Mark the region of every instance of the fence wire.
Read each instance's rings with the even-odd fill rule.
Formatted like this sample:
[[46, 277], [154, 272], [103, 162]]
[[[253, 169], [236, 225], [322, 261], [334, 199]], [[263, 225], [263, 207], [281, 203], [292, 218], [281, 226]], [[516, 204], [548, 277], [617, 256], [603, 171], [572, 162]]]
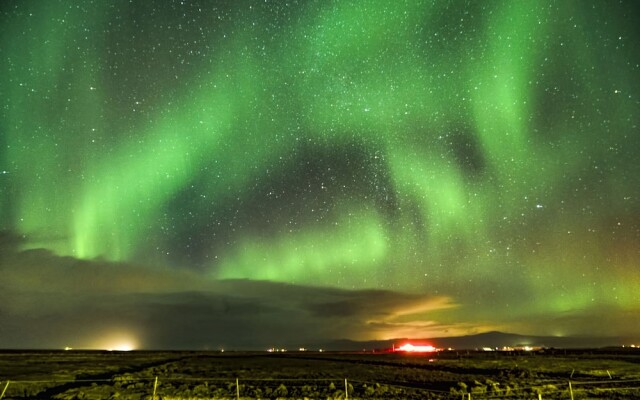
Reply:
[[[58, 398], [66, 398], [63, 394], [69, 390], [72, 397], [74, 391], [89, 390], [99, 388], [96, 384], [102, 383], [125, 391], [133, 386], [146, 399], [159, 400], [163, 398], [178, 399], [182, 397], [177, 393], [166, 393], [168, 389], [187, 390], [192, 391], [197, 389], [217, 391], [211, 398], [244, 399], [257, 398], [299, 398], [299, 392], [306, 390], [332, 390], [335, 396], [321, 396], [325, 398], [343, 398], [348, 399], [377, 398], [478, 399], [495, 399], [518, 398], [537, 396], [541, 398], [569, 398], [566, 394], [611, 392], [632, 393], [640, 395], [640, 379], [624, 380], [572, 381], [557, 381], [511, 388], [493, 388], [483, 392], [471, 390], [463, 391], [453, 388], [448, 391], [425, 388], [409, 383], [382, 383], [344, 378], [254, 378], [214, 377], [187, 377], [167, 376], [147, 377], [118, 376], [108, 379], [23, 379], [0, 381], [0, 399], [22, 399], [27, 398], [44, 399], [47, 394], [55, 393]], [[260, 390], [265, 396], [252, 397], [248, 391]], [[295, 391], [298, 395], [287, 397], [288, 391]], [[324, 389], [317, 386], [323, 383], [332, 389]], [[274, 395], [274, 388], [280, 391]], [[207, 385], [216, 384], [223, 387]], [[153, 392], [150, 391], [153, 382]]]

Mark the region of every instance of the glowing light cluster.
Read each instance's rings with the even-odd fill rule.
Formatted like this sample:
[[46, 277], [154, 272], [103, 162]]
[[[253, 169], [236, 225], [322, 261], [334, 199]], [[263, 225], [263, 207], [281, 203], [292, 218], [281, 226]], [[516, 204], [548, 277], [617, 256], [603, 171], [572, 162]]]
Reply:
[[410, 343], [407, 343], [399, 347], [395, 348], [395, 351], [403, 352], [420, 353], [427, 353], [439, 351], [440, 350], [434, 347], [435, 346], [427, 345], [414, 345]]
[[89, 348], [111, 351], [132, 351], [138, 349], [139, 345], [137, 339], [131, 333], [125, 332], [111, 332], [106, 334], [101, 338], [92, 343]]
[[128, 343], [119, 343], [117, 344], [111, 348], [106, 349], [109, 351], [131, 351], [135, 350], [134, 346], [132, 344]]

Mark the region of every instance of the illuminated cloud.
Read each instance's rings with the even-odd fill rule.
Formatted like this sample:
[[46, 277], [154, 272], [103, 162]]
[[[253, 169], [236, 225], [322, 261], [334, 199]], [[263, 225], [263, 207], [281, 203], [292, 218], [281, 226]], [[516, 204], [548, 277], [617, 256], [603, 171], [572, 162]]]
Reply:
[[[578, 4], [541, 0], [468, 4], [418, 1], [404, 2], [323, 2], [300, 4], [275, 2], [212, 4], [160, 2], [73, 5], [50, 2], [17, 3], [0, 9], [0, 49], [0, 229], [12, 235], [0, 250], [4, 292], [0, 312], [19, 316], [0, 343], [20, 343], [20, 325], [56, 326], [58, 317], [79, 325], [91, 306], [142, 327], [161, 308], [187, 313], [189, 327], [212, 311], [200, 303], [232, 304], [245, 312], [237, 327], [268, 326], [288, 312], [310, 334], [369, 336], [366, 325], [380, 327], [375, 334], [387, 337], [394, 332], [459, 332], [493, 326], [525, 333], [581, 333], [609, 309], [612, 323], [598, 327], [603, 336], [629, 330], [622, 321], [640, 305], [638, 200], [640, 196], [638, 109], [640, 56], [634, 9], [624, 4]], [[168, 331], [160, 342], [170, 346], [174, 328], [154, 326]]]

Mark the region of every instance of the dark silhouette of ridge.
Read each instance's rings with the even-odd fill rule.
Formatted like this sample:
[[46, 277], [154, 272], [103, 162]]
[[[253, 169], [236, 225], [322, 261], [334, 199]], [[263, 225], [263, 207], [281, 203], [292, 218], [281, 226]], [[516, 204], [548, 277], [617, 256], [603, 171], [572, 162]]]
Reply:
[[390, 349], [408, 342], [414, 344], [428, 344], [441, 349], [453, 348], [459, 350], [489, 348], [493, 349], [507, 347], [519, 348], [527, 346], [531, 347], [554, 348], [597, 348], [628, 345], [640, 342], [639, 338], [615, 337], [575, 336], [545, 336], [525, 335], [495, 331], [490, 331], [477, 334], [452, 337], [426, 338], [399, 338], [386, 340], [356, 341], [346, 339], [329, 342], [320, 347], [330, 350], [343, 351], [378, 350]]

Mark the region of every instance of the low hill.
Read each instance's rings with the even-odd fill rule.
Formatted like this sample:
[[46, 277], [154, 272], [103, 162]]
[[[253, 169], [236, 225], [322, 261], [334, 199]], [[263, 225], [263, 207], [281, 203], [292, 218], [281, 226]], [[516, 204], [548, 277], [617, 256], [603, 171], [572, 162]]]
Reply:
[[568, 336], [532, 336], [493, 331], [478, 334], [453, 337], [427, 338], [400, 338], [388, 340], [364, 341], [338, 340], [318, 346], [329, 350], [342, 351], [351, 351], [381, 349], [389, 349], [409, 342], [413, 344], [428, 344], [438, 348], [471, 349], [512, 347], [521, 347], [528, 346], [533, 347], [556, 348], [598, 348], [610, 346], [618, 346], [629, 345], [634, 342], [632, 338], [612, 337]]

